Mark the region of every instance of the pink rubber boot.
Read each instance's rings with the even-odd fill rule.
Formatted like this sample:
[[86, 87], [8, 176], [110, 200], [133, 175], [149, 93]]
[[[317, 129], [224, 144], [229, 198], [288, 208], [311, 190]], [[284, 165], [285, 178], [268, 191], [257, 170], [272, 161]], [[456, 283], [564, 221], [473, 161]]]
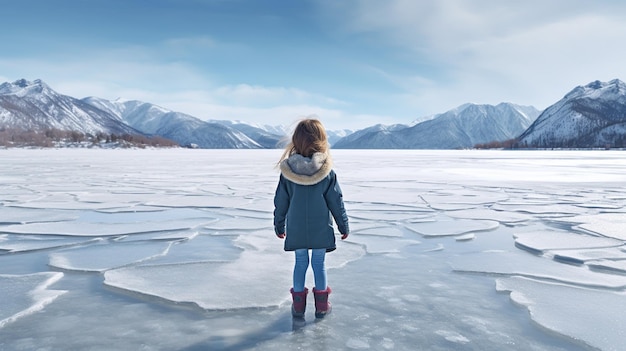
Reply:
[[306, 300], [308, 292], [308, 288], [306, 288], [301, 292], [294, 292], [293, 288], [289, 291], [291, 292], [293, 301], [292, 306], [292, 316], [295, 317], [300, 318], [304, 317], [305, 312], [306, 308]]
[[315, 305], [316, 309], [315, 316], [317, 318], [324, 318], [332, 310], [330, 302], [328, 300], [328, 296], [331, 292], [330, 286], [325, 289], [327, 290], [318, 290], [313, 287], [313, 292], [315, 300]]

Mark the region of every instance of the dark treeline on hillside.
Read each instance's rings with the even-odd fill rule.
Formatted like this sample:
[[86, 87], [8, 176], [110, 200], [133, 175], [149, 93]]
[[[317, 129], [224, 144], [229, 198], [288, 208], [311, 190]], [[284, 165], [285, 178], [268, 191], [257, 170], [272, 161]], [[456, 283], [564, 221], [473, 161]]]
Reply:
[[516, 138], [512, 139], [511, 139], [503, 141], [494, 141], [486, 143], [478, 144], [474, 145], [475, 150], [476, 149], [510, 149], [515, 147], [518, 141]]
[[495, 141], [487, 143], [473, 145], [475, 149], [547, 149], [545, 148], [554, 149], [614, 149], [621, 149], [626, 148], [626, 136], [622, 135], [615, 135], [613, 138], [614, 142], [612, 144], [596, 145], [591, 141], [584, 143], [579, 140], [575, 141], [549, 142], [540, 142], [536, 144], [530, 145], [526, 143], [520, 143], [518, 138], [502, 141]]
[[61, 147], [71, 145], [79, 145], [85, 147], [97, 147], [105, 145], [115, 147], [174, 147], [179, 146], [177, 142], [158, 136], [149, 137], [141, 135], [132, 135], [128, 134], [118, 135], [99, 132], [94, 135], [81, 133], [76, 131], [67, 131], [55, 129], [48, 129], [40, 131], [4, 128], [0, 128], [0, 147], [10, 148], [11, 147]]

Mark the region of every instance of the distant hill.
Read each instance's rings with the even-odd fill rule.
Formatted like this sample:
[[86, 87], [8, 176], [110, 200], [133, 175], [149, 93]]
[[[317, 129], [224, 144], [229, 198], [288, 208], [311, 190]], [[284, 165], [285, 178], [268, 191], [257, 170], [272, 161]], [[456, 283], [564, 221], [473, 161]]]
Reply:
[[396, 125], [388, 126], [378, 125], [358, 131], [347, 137], [340, 140], [335, 144], [333, 148], [376, 149], [447, 149], [470, 148], [477, 144], [512, 139], [524, 131], [541, 112], [530, 106], [522, 106], [509, 103], [502, 103], [495, 106], [489, 105], [466, 104], [444, 113], [435, 116], [431, 119], [416, 124], [412, 126], [404, 125]]
[[595, 81], [584, 86], [577, 86], [562, 99], [545, 110], [526, 131], [518, 137], [517, 147], [542, 148], [583, 148], [626, 147], [626, 85], [617, 78], [608, 82]]

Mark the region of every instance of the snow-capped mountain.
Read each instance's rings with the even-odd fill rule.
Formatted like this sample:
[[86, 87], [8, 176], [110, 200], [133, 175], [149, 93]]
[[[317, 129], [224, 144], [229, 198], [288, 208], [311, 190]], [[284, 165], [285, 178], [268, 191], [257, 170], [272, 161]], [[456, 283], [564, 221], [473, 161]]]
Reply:
[[140, 135], [147, 136], [159, 136], [173, 140], [182, 145], [195, 145], [201, 148], [274, 148], [282, 136], [274, 134], [247, 124], [228, 121], [212, 121], [206, 122], [192, 116], [162, 108], [153, 104], [137, 101], [111, 101], [94, 97], [79, 99], [57, 93], [41, 80], [29, 81], [22, 79], [11, 83], [3, 83], [0, 87], [0, 128], [5, 128], [26, 131], [44, 131], [54, 129], [79, 132], [92, 135], [99, 133]]
[[435, 116], [431, 119], [412, 125], [375, 126], [357, 132], [337, 142], [333, 147], [337, 148], [384, 149], [447, 149], [470, 148], [477, 144], [512, 139], [524, 131], [539, 115], [540, 111], [530, 106], [522, 106], [509, 103], [502, 103], [495, 106], [489, 105], [464, 104], [452, 110]]
[[266, 148], [274, 148], [279, 147], [285, 134], [282, 130], [277, 127], [267, 126], [261, 126], [240, 121], [216, 120], [212, 120], [211, 123], [215, 123], [227, 126], [244, 134], [250, 138], [261, 147]]
[[[268, 133], [281, 136], [281, 138], [278, 144], [281, 147], [289, 142], [289, 137], [293, 132], [292, 128], [295, 128], [295, 124], [291, 127], [283, 125], [277, 125], [273, 126], [269, 125], [252, 125], [258, 128], [263, 130]], [[355, 130], [347, 129], [341, 129], [339, 130], [326, 130], [327, 135], [329, 144], [333, 145], [339, 140], [353, 133]]]
[[[563, 148], [626, 147], [626, 83], [616, 79], [609, 82], [596, 81], [584, 86], [576, 87], [561, 100], [541, 113], [533, 107], [505, 103], [490, 105], [465, 104], [444, 113], [419, 119], [408, 125], [377, 125], [354, 132], [349, 130], [327, 131], [332, 148], [403, 149], [447, 149], [470, 148], [478, 144], [517, 139], [517, 147], [559, 147]], [[0, 84], [0, 128], [36, 132], [54, 129], [79, 132], [92, 135], [100, 133], [158, 136], [173, 140], [182, 145], [195, 145], [201, 148], [268, 148], [281, 147], [289, 132], [285, 126], [261, 126], [238, 121], [202, 120], [183, 113], [171, 111], [150, 103], [130, 100], [111, 101], [94, 97], [79, 99], [57, 93], [41, 80], [29, 81], [23, 79]]]
[[24, 130], [42, 131], [48, 129], [70, 130], [88, 134], [104, 133], [127, 134], [141, 134], [141, 132], [128, 125], [116, 115], [100, 109], [75, 98], [57, 93], [41, 80], [29, 81], [23, 79], [10, 83], [6, 82], [0, 85], [0, 127]]
[[595, 81], [583, 86], [576, 87], [562, 99], [545, 110], [526, 131], [519, 136], [517, 147], [559, 148], [626, 147], [626, 84], [617, 79], [606, 82]]
[[402, 124], [387, 125], [378, 124], [355, 132], [341, 139], [334, 144], [332, 148], [354, 148], [361, 149], [365, 148], [390, 149], [400, 148], [400, 141], [392, 135], [393, 133], [410, 127]]
[[86, 103], [103, 110], [110, 112], [131, 126], [149, 135], [158, 135], [175, 141], [182, 145], [196, 145], [200, 148], [273, 148], [281, 137], [250, 126], [243, 126], [243, 123], [236, 123], [229, 121], [203, 121], [195, 117], [182, 113], [168, 110], [153, 104], [137, 101], [127, 101], [121, 100], [111, 101], [94, 97], [89, 97], [82, 100]]

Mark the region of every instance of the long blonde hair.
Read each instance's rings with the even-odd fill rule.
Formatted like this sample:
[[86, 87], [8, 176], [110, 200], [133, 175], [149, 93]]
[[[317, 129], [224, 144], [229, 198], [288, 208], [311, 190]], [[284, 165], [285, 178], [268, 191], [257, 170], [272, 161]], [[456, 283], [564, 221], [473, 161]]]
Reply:
[[315, 152], [327, 153], [329, 148], [327, 136], [324, 126], [319, 120], [312, 118], [307, 118], [300, 121], [297, 125], [293, 133], [291, 140], [287, 145], [278, 163], [279, 163], [286, 159], [293, 154], [299, 154], [305, 157], [311, 157]]

